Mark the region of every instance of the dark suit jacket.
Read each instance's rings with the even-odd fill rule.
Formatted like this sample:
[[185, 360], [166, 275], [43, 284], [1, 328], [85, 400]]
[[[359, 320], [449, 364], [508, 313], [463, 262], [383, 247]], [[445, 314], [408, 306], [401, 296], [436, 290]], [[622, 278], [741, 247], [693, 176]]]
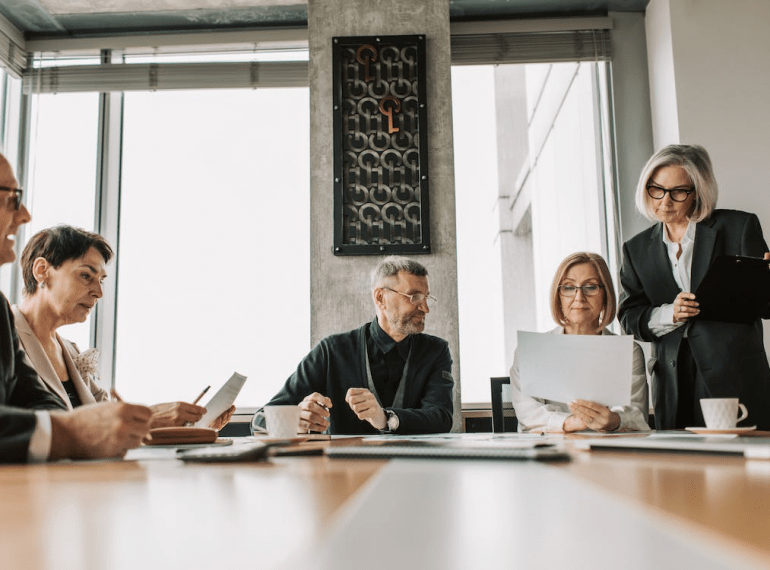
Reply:
[[29, 442], [36, 424], [36, 417], [32, 409], [67, 409], [63, 401], [45, 388], [37, 374], [27, 361], [24, 353], [20, 347], [9, 306], [5, 297], [0, 292], [0, 462], [23, 462], [27, 460]]
[[[367, 421], [359, 420], [345, 401], [345, 396], [349, 388], [368, 388], [366, 369], [366, 330], [372, 323], [368, 323], [358, 329], [324, 338], [300, 363], [298, 368], [268, 405], [297, 404], [313, 392], [318, 392], [330, 398], [334, 404], [330, 412], [331, 434], [356, 434], [379, 433]], [[451, 374], [452, 363], [448, 343], [440, 338], [425, 334], [413, 334], [412, 338], [412, 350], [405, 387], [403, 408], [391, 408], [399, 418], [399, 433], [437, 433], [451, 431], [453, 410], [452, 393], [454, 383]]]
[[[679, 348], [685, 329], [697, 369], [695, 399], [707, 397], [738, 397], [750, 410], [745, 425], [756, 425], [761, 429], [770, 429], [770, 369], [764, 347], [761, 319], [747, 325], [693, 319], [687, 324], [659, 338], [653, 335], [648, 326], [651, 311], [660, 305], [672, 303], [680, 291], [672, 274], [672, 269], [662, 237], [663, 224], [659, 223], [634, 237], [624, 245], [621, 272], [621, 291], [618, 315], [624, 330], [638, 339], [653, 343], [653, 358], [649, 367], [652, 377], [653, 398], [656, 429], [672, 429], [675, 424], [678, 396], [676, 367]], [[711, 217], [696, 225], [691, 275], [691, 292], [696, 291], [712, 261], [721, 254], [760, 257], [768, 250], [756, 215], [734, 210], [715, 210]], [[770, 309], [763, 317], [770, 318]]]

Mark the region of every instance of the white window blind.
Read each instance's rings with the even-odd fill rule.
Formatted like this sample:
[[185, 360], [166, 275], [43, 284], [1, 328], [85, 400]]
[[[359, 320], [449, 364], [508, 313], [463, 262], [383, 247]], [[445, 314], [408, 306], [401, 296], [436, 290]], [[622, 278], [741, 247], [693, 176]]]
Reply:
[[1, 29], [0, 30], [0, 65], [15, 77], [21, 77], [26, 64], [26, 52], [23, 47]]
[[308, 63], [304, 61], [284, 62], [177, 63], [149, 64], [109, 64], [30, 68], [23, 73], [23, 89], [25, 93], [44, 93], [98, 91], [102, 92], [183, 89], [298, 87], [308, 86]]
[[611, 61], [612, 53], [610, 29], [582, 29], [535, 32], [510, 32], [451, 35], [451, 56], [453, 65], [472, 65], [498, 63], [505, 64], [573, 61]]

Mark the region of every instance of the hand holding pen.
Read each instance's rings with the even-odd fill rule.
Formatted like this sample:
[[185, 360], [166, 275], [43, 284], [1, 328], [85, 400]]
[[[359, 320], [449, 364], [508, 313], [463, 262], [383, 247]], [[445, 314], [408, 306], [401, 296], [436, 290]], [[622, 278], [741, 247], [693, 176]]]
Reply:
[[304, 399], [299, 403], [300, 413], [300, 419], [298, 429], [298, 433], [324, 432], [330, 425], [330, 416], [329, 411], [333, 405], [331, 399], [319, 393], [315, 392]]

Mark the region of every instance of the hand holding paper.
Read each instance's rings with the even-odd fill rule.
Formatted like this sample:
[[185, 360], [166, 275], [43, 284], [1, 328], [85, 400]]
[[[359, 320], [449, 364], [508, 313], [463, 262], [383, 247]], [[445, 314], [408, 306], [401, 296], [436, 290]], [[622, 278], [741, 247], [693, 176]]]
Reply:
[[194, 427], [210, 427], [221, 415], [232, 407], [247, 378], [236, 372], [234, 372], [230, 378], [205, 406], [206, 412], [201, 419], [194, 424]]
[[566, 403], [581, 399], [608, 406], [629, 405], [631, 396], [633, 349], [633, 340], [631, 336], [598, 335], [566, 335], [518, 331], [518, 353], [522, 392], [535, 397]]

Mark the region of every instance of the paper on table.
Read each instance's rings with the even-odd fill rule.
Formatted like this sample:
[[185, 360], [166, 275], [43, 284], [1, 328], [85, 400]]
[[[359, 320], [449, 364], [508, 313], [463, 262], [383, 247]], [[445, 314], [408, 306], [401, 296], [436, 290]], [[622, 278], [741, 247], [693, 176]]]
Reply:
[[242, 388], [247, 378], [235, 371], [230, 378], [208, 402], [205, 406], [207, 411], [199, 421], [194, 424], [194, 427], [209, 427], [220, 415], [231, 407]]
[[607, 406], [630, 405], [632, 378], [633, 342], [632, 336], [596, 335], [572, 335], [519, 331], [517, 349], [522, 392], [531, 396], [566, 403], [576, 399], [590, 400]]

